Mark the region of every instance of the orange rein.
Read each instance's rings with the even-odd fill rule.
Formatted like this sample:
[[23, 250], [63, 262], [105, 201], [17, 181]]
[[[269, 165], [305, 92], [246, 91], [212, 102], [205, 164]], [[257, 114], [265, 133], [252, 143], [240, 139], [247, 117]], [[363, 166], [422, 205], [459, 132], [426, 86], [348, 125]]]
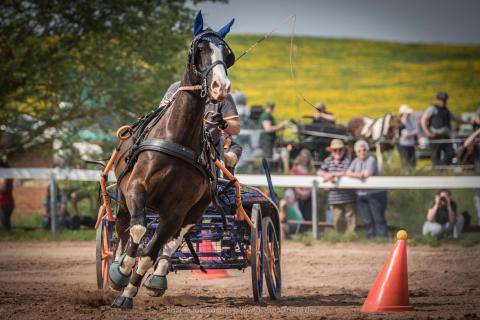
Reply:
[[116, 133], [117, 138], [120, 140], [117, 146], [111, 156], [100, 177], [100, 181], [101, 193], [103, 201], [98, 213], [97, 220], [95, 225], [95, 229], [98, 228], [104, 215], [108, 221], [114, 221], [115, 217], [112, 215], [110, 203], [110, 198], [106, 187], [106, 183], [109, 171], [110, 171], [117, 157], [118, 157], [119, 151], [124, 141], [131, 137], [132, 133], [132, 127], [126, 125], [119, 128]]
[[235, 200], [237, 208], [237, 213], [236, 211], [235, 219], [238, 221], [246, 221], [252, 229], [256, 227], [254, 225], [243, 207], [241, 198], [240, 185], [239, 181], [231, 174], [219, 160], [215, 161], [216, 168], [217, 166], [230, 181], [235, 181], [236, 193]]

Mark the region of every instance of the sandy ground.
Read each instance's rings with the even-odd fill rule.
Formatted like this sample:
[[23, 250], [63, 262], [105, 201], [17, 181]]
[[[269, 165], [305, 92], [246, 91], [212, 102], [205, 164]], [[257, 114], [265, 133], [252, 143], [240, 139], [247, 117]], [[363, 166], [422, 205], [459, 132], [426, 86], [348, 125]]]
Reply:
[[299, 243], [287, 243], [283, 248], [283, 298], [275, 303], [266, 298], [262, 304], [255, 304], [251, 297], [250, 271], [229, 271], [229, 278], [210, 280], [193, 280], [191, 272], [185, 271], [169, 275], [169, 290], [163, 298], [151, 298], [141, 290], [135, 301], [134, 309], [130, 311], [113, 310], [108, 306], [114, 296], [113, 292], [104, 293], [96, 290], [93, 242], [0, 242], [0, 319], [183, 319], [190, 316], [196, 319], [265, 319], [269, 318], [302, 319], [349, 319], [353, 318], [436, 319], [466, 318], [471, 319], [480, 317], [480, 246], [466, 248], [454, 246], [444, 246], [439, 248], [421, 247], [411, 247], [408, 252], [410, 301], [417, 311], [404, 313], [362, 314], [360, 310], [364, 300], [391, 247], [389, 244], [329, 244], [317, 243], [312, 246], [305, 246]]

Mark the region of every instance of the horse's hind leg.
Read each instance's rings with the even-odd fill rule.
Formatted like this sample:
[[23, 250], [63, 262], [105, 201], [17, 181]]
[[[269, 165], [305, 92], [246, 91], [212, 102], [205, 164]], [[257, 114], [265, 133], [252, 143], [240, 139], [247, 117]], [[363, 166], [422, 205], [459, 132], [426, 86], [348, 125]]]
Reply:
[[207, 192], [201, 200], [190, 209], [186, 216], [182, 227], [177, 235], [163, 246], [162, 255], [159, 259], [153, 274], [146, 280], [144, 285], [147, 289], [147, 293], [151, 296], [160, 296], [164, 294], [167, 289], [167, 281], [166, 276], [169, 270], [170, 257], [178, 248], [181, 244], [184, 237], [197, 222], [199, 221], [210, 201], [210, 197]]
[[127, 208], [125, 203], [119, 203], [119, 210], [116, 218], [116, 222], [115, 226], [116, 228], [116, 232], [119, 238], [119, 242], [116, 251], [115, 261], [118, 261], [120, 257], [123, 252], [123, 249], [126, 245], [128, 241], [129, 237], [129, 231], [130, 215]]
[[156, 266], [154, 273], [147, 280], [144, 285], [147, 289], [147, 294], [155, 297], [163, 295], [167, 289], [167, 281], [166, 276], [168, 273], [170, 258], [172, 254], [176, 251], [181, 244], [184, 236], [195, 224], [189, 224], [181, 228], [180, 232], [163, 246], [162, 255], [159, 259]]

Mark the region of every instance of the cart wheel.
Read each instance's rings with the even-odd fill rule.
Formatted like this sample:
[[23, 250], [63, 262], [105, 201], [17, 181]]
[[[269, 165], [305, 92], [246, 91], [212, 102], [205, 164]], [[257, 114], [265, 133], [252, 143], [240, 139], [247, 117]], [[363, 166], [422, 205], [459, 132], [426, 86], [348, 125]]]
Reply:
[[97, 285], [98, 289], [108, 288], [108, 271], [114, 257], [112, 236], [113, 230], [113, 222], [102, 219], [101, 225], [97, 228], [96, 237], [96, 265]]
[[252, 282], [252, 289], [253, 293], [254, 301], [260, 302], [262, 300], [263, 290], [263, 263], [264, 259], [262, 237], [263, 239], [262, 230], [262, 218], [260, 206], [259, 204], [253, 204], [251, 218], [255, 228], [251, 229], [250, 242], [251, 252], [250, 259]]
[[281, 271], [280, 246], [274, 225], [270, 217], [266, 217], [262, 219], [263, 246], [265, 269], [265, 278], [269, 295], [272, 300], [278, 300], [281, 296]]

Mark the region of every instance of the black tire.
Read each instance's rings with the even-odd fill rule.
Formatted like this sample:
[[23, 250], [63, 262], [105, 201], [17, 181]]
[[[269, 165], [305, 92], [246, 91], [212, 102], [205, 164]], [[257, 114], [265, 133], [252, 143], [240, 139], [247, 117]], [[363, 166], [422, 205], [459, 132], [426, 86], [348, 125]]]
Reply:
[[275, 227], [271, 218], [269, 217], [262, 218], [263, 247], [264, 257], [264, 266], [265, 278], [270, 299], [277, 300], [281, 298], [281, 288], [282, 284], [281, 279], [281, 249]]
[[263, 294], [263, 263], [264, 259], [262, 237], [263, 239], [262, 228], [262, 220], [261, 209], [259, 204], [253, 204], [251, 218], [255, 228], [251, 229], [250, 240], [250, 245], [251, 251], [250, 260], [252, 283], [252, 289], [254, 301], [259, 302], [262, 300]]
[[101, 224], [97, 229], [96, 232], [96, 268], [97, 288], [99, 289], [103, 289], [103, 285], [104, 281], [103, 282], [102, 265], [102, 247], [103, 235], [102, 237], [103, 231], [103, 220]]

